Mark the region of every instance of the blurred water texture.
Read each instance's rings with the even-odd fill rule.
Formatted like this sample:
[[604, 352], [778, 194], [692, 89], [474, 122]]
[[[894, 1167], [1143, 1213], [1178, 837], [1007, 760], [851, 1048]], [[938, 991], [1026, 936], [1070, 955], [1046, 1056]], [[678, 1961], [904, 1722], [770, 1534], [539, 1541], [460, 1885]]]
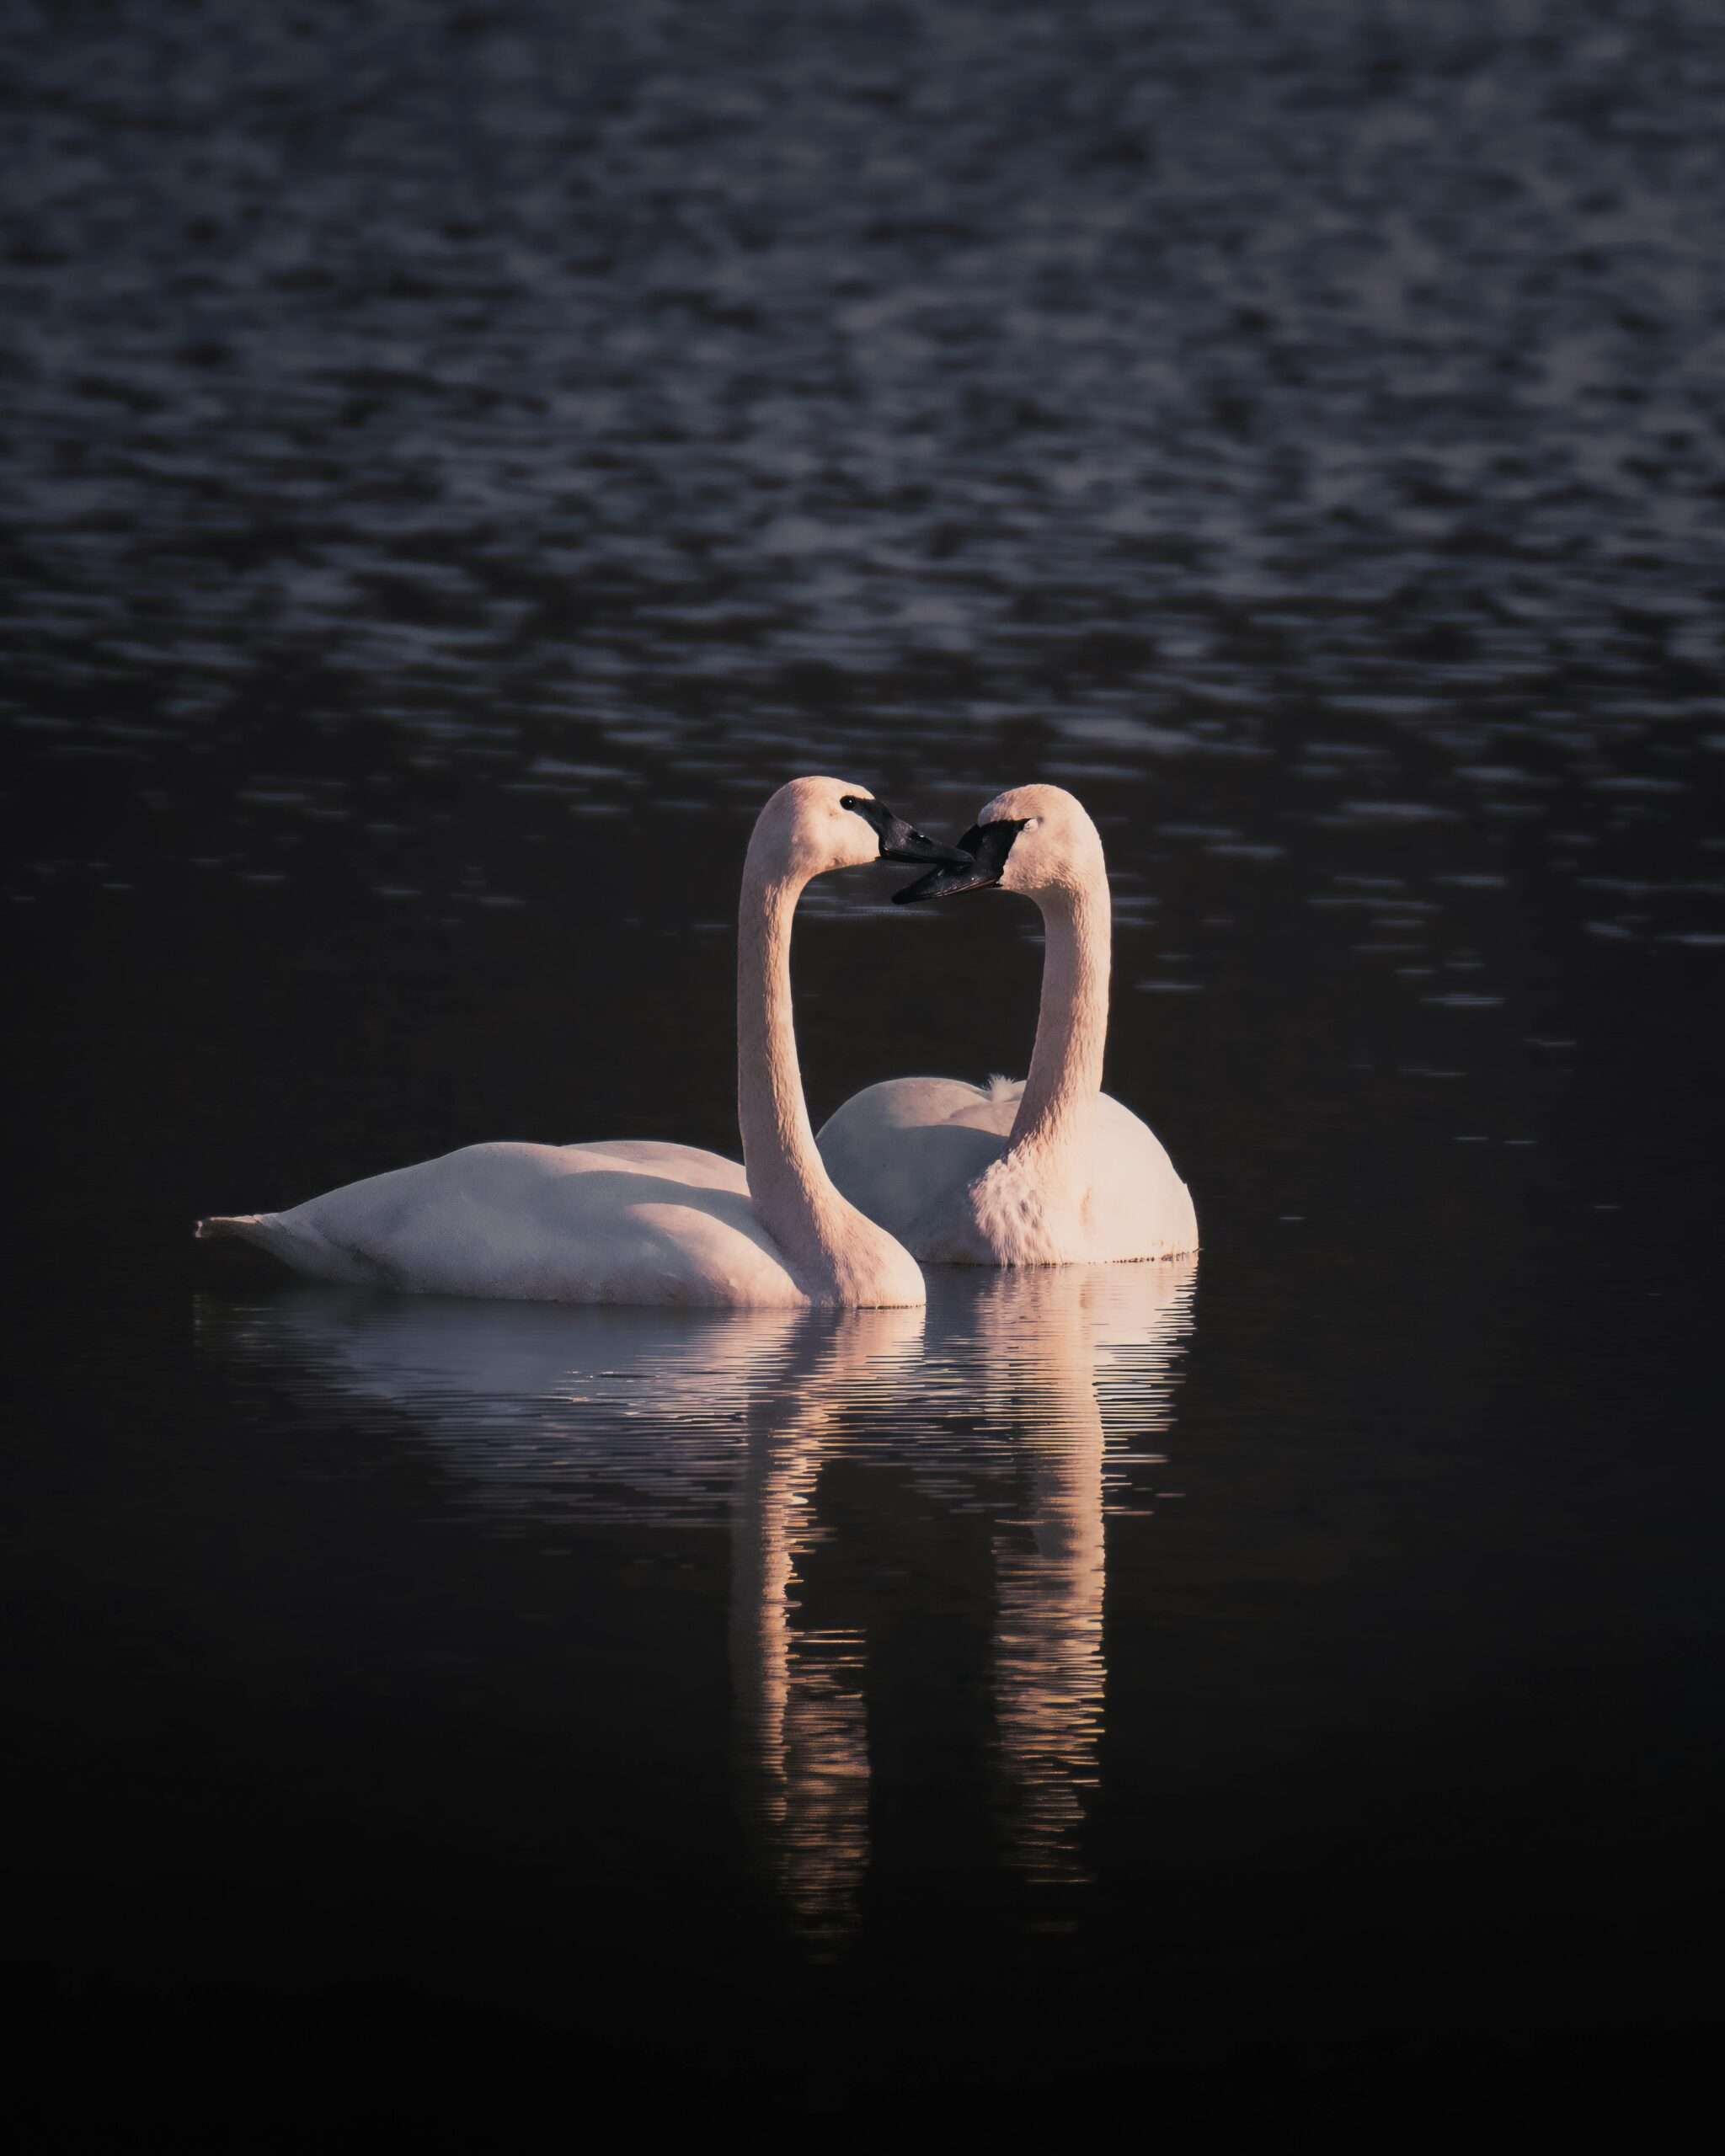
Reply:
[[[7, 722], [93, 824], [115, 792], [163, 797], [103, 830], [95, 864], [28, 844], [13, 867], [25, 895], [213, 858], [212, 878], [293, 873], [335, 849], [362, 890], [430, 874], [415, 835], [374, 827], [435, 783], [527, 790], [519, 817], [752, 808], [765, 774], [804, 762], [875, 770], [884, 746], [957, 796], [1032, 762], [1092, 791], [1153, 786], [1173, 846], [1397, 862], [1411, 829], [1456, 821], [1448, 857], [1464, 873], [1505, 846], [1572, 880], [1659, 824], [1665, 871], [1649, 894], [1605, 889], [1589, 915], [1636, 937], [1725, 933], [1719, 864], [1694, 815], [1725, 742], [1719, 676], [1724, 56], [1710, 7], [1079, 8], [425, 7], [109, 11], [71, 35], [44, 12], [13, 56], [5, 265]], [[476, 865], [506, 897], [505, 861]]]

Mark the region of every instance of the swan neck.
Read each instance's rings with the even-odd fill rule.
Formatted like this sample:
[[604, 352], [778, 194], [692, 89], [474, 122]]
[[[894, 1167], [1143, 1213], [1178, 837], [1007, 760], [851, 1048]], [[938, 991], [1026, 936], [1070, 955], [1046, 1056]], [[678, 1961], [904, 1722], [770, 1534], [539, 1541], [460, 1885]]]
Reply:
[[1111, 952], [1111, 909], [1105, 873], [1100, 871], [1082, 883], [1037, 894], [1046, 936], [1037, 1038], [1009, 1145], [1012, 1152], [1055, 1150], [1076, 1139], [1085, 1128], [1085, 1113], [1101, 1092], [1108, 1022]]
[[790, 942], [795, 907], [806, 882], [757, 862], [752, 846], [740, 901], [738, 974], [738, 1105], [745, 1166], [755, 1212], [779, 1246], [798, 1284], [816, 1303], [921, 1299], [878, 1293], [901, 1252], [847, 1203], [832, 1184], [817, 1150], [804, 1099], [792, 1012]]

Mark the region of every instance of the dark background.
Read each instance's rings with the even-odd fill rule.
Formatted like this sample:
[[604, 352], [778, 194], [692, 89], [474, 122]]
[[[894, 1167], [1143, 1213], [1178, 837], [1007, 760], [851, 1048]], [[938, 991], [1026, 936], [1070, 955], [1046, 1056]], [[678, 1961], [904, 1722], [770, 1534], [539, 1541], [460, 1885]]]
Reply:
[[[293, 2134], [341, 2116], [339, 2073], [366, 2066], [379, 2117], [438, 2109], [418, 2077], [435, 2055], [478, 2116], [566, 2058], [597, 2082], [828, 2107], [937, 2078], [959, 2106], [1156, 2073], [1212, 2100], [1273, 2101], [1278, 2086], [1637, 2090], [1699, 2063], [1718, 2013], [1706, 1939], [1719, 1775], [1714, 1532], [1725, 552], [1725, 40], [1712, 4], [1151, 6], [156, 6], [8, 8], [0, 309], [0, 665], [19, 1403], [12, 1417], [15, 1983], [36, 2132]], [[446, 1529], [403, 1418], [331, 1424], [291, 1374], [187, 1349], [195, 1215], [270, 1206], [476, 1138], [665, 1135], [732, 1150], [730, 916], [748, 821], [772, 786], [810, 769], [854, 780], [948, 835], [1006, 784], [1070, 784], [1103, 829], [1118, 908], [1109, 1086], [1154, 1123], [1196, 1193], [1206, 1249], [1170, 1457], [1210, 1472], [1203, 1506], [1110, 1540], [1110, 1742], [1092, 1823], [1103, 1882], [1073, 1935], [1028, 1929], [1000, 1878], [951, 1863], [942, 1777], [905, 1780], [854, 1958], [817, 1983], [730, 1868], [718, 1700], [658, 1784], [644, 1697], [711, 1648], [724, 1579], [649, 1601], [639, 1668], [605, 1675], [628, 1563], [669, 1526], [598, 1538], [551, 1625], [588, 1690], [566, 1726], [569, 1662], [529, 1653], [523, 1553]], [[999, 901], [894, 915], [878, 872], [811, 893], [798, 935], [798, 1025], [813, 1112], [904, 1070], [1023, 1070], [1039, 963], [1032, 915]], [[470, 1609], [473, 1689], [414, 1693], [384, 1614]], [[505, 1759], [466, 1801], [403, 1833], [426, 1764]], [[909, 1499], [852, 1496], [851, 1553], [917, 1545]], [[938, 1542], [875, 1626], [943, 1606], [970, 1560]], [[883, 1790], [895, 1710], [921, 1727], [912, 1652], [876, 1680]], [[545, 1942], [592, 1929], [576, 1983]], [[385, 1786], [387, 1856], [357, 1791]]]

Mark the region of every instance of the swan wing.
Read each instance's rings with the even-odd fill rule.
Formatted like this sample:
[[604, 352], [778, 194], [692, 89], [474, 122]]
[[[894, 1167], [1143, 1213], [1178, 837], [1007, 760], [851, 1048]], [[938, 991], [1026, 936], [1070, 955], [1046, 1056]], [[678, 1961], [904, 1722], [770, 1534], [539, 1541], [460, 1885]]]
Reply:
[[742, 1166], [695, 1149], [630, 1142], [559, 1147], [503, 1142], [477, 1146], [345, 1186], [286, 1212], [202, 1223], [200, 1233], [242, 1235], [308, 1275], [419, 1292], [547, 1301], [720, 1306], [798, 1305], [806, 1300], [750, 1204]]
[[1144, 1121], [1109, 1095], [1099, 1096], [1093, 1109], [1087, 1187], [1081, 1201], [1087, 1261], [1113, 1262], [1188, 1256], [1199, 1248], [1194, 1203], [1160, 1139]]
[[741, 1163], [701, 1149], [661, 1140], [583, 1141], [555, 1149], [561, 1153], [586, 1155], [593, 1166], [608, 1165], [646, 1176], [669, 1179], [697, 1187], [748, 1193], [746, 1174]]
[[845, 1198], [917, 1253], [920, 1225], [954, 1206], [964, 1191], [1003, 1150], [1022, 1088], [985, 1088], [949, 1078], [909, 1077], [873, 1085], [852, 1097], [825, 1123], [815, 1141], [828, 1173]]

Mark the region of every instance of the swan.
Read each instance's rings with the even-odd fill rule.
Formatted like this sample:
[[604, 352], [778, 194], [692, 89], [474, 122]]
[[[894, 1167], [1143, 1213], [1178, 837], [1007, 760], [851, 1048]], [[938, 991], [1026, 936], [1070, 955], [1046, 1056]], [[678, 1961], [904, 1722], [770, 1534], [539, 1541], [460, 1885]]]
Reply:
[[284, 1212], [204, 1219], [198, 1238], [234, 1237], [260, 1246], [302, 1274], [415, 1292], [557, 1302], [751, 1307], [922, 1305], [925, 1283], [911, 1254], [836, 1190], [816, 1150], [803, 1093], [792, 1015], [788, 943], [799, 894], [816, 875], [884, 859], [969, 867], [970, 857], [926, 839], [861, 787], [811, 776], [782, 786], [761, 810], [747, 849], [738, 916], [738, 1100], [744, 1161], [656, 1139], [551, 1145], [509, 1142], [483, 1144], [347, 1185]]
[[1194, 1205], [1161, 1142], [1140, 1119], [1101, 1090], [1110, 969], [1110, 897], [1100, 838], [1083, 806], [1062, 787], [1038, 784], [1007, 790], [986, 804], [959, 847], [975, 858], [969, 870], [937, 869], [895, 895], [903, 904], [996, 887], [1032, 898], [1044, 918], [1045, 955], [1038, 1027], [1028, 1079], [1016, 1084], [996, 1078], [985, 1089], [958, 1080], [916, 1076], [876, 1084], [852, 1097], [824, 1125], [816, 1143], [837, 1189], [925, 1262], [1012, 1266], [1124, 1262], [1190, 1256], [1199, 1246]]

